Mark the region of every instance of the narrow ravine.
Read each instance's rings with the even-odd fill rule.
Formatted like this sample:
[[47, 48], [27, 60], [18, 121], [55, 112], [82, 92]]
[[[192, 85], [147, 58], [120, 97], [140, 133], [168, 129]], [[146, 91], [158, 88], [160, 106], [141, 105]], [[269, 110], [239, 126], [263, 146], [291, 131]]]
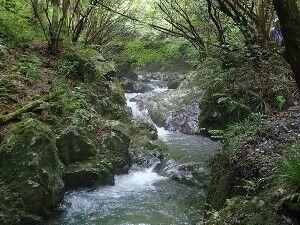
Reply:
[[[178, 225], [187, 224], [196, 224], [201, 221], [202, 209], [205, 199], [205, 190], [195, 187], [191, 187], [177, 182], [156, 172], [154, 163], [150, 168], [143, 168], [135, 166], [130, 170], [129, 174], [116, 176], [115, 185], [113, 186], [100, 187], [95, 190], [86, 189], [73, 191], [67, 193], [61, 207], [63, 212], [58, 220], [50, 224], [52, 225], [56, 224], [63, 225], [75, 224], [82, 225], [90, 225], [147, 224], [151, 225], [166, 224]], [[159, 92], [168, 91], [163, 82], [152, 80], [150, 84], [154, 90], [144, 93], [126, 93], [127, 104], [132, 110], [134, 118], [144, 118], [157, 127], [159, 138], [167, 143], [169, 150], [167, 153], [180, 164], [191, 164], [205, 172], [207, 169], [207, 162], [218, 149], [219, 144], [201, 136], [193, 136], [169, 131], [164, 128], [156, 126], [150, 118], [146, 110], [139, 107], [137, 99], [140, 101], [147, 100], [147, 96], [154, 95]], [[166, 166], [165, 170], [170, 169]]]

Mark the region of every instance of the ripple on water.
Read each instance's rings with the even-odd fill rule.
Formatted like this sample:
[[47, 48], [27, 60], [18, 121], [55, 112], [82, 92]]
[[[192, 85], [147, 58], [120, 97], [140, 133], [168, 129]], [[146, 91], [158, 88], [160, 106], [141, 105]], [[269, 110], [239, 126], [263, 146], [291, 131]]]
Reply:
[[[51, 224], [78, 225], [102, 225], [149, 224], [153, 225], [164, 224], [193, 224], [198, 218], [197, 206], [196, 202], [191, 203], [191, 199], [195, 199], [197, 195], [196, 190], [174, 182], [167, 178], [159, 175], [153, 171], [153, 167], [148, 169], [132, 170], [129, 174], [125, 175], [116, 176], [116, 182], [114, 186], [107, 186], [91, 191], [87, 190], [73, 191], [66, 194], [62, 207], [65, 210], [59, 221]], [[194, 209], [187, 207], [187, 205], [196, 207]]]
[[[133, 169], [126, 175], [116, 176], [115, 185], [111, 186], [100, 187], [95, 190], [88, 190], [86, 189], [74, 191], [67, 193], [61, 207], [63, 211], [59, 218], [54, 221], [48, 223], [48, 225], [186, 225], [193, 225], [201, 219], [201, 208], [205, 199], [205, 193], [201, 190], [192, 188], [175, 182], [168, 178], [159, 175], [153, 171], [154, 165], [152, 168], [142, 169]], [[184, 161], [202, 163], [218, 149], [218, 144], [202, 137], [196, 136], [190, 136], [168, 131], [166, 129], [157, 127], [159, 137], [165, 141], [170, 146], [170, 155], [183, 163]], [[134, 98], [141, 97], [166, 90], [163, 85], [159, 85], [152, 93], [138, 94], [136, 93], [126, 94], [127, 105], [131, 107], [135, 118], [144, 118], [153, 123], [147, 111], [141, 111]]]

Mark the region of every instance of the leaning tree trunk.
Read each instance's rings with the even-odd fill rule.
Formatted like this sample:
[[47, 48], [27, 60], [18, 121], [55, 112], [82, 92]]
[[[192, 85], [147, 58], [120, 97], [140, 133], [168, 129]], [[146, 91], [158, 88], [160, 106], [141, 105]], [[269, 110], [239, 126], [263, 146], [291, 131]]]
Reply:
[[282, 33], [283, 35], [285, 47], [286, 48], [285, 57], [287, 61], [291, 66], [298, 90], [300, 93], [300, 13], [299, 6], [297, 2], [299, 0], [273, 0], [274, 7], [276, 10], [280, 21]]

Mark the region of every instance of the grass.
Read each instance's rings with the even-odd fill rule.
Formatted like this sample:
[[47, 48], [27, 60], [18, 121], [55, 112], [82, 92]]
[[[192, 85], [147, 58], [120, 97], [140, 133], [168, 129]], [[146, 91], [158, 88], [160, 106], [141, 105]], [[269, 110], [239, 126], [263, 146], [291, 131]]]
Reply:
[[25, 77], [29, 79], [32, 84], [36, 84], [39, 80], [41, 76], [42, 70], [41, 71], [42, 65], [41, 59], [36, 55], [36, 54], [30, 53], [31, 54], [23, 55], [20, 61], [20, 65], [17, 73], [21, 74], [20, 75]]

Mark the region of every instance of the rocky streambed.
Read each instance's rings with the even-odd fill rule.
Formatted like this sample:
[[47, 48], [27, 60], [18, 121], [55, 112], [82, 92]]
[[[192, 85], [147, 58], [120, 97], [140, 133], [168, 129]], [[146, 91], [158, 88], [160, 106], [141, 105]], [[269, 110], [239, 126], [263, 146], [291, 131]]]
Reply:
[[[159, 74], [140, 74], [137, 82], [143, 82], [147, 88], [140, 93], [126, 93], [127, 104], [131, 109], [135, 120], [134, 125], [130, 132], [132, 140], [130, 149], [133, 162], [133, 166], [126, 175], [116, 175], [114, 186], [104, 186], [92, 189], [79, 189], [67, 192], [60, 208], [62, 212], [59, 217], [48, 224], [52, 224], [124, 224], [195, 224], [201, 221], [202, 209], [205, 203], [206, 191], [209, 175], [208, 162], [219, 148], [219, 143], [200, 136], [183, 134], [182, 132], [185, 125], [190, 127], [188, 133], [197, 133], [191, 130], [196, 126], [190, 121], [182, 120], [183, 116], [175, 116], [175, 110], [171, 109], [173, 105], [179, 106], [175, 99], [183, 104], [189, 93], [168, 89], [166, 81]], [[162, 103], [167, 123], [159, 123], [149, 109], [153, 109]], [[197, 117], [197, 112], [187, 106], [181, 106], [185, 109], [177, 115], [183, 115], [189, 118], [192, 112]]]

